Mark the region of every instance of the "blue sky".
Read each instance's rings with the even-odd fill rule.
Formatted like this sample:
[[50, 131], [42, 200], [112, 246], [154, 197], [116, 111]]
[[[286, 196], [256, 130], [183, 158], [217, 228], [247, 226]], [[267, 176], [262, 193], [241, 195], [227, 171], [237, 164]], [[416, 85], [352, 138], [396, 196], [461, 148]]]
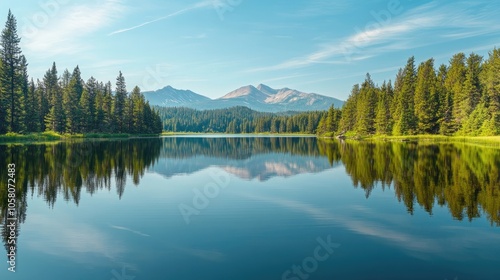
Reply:
[[477, 53], [486, 56], [495, 46], [500, 47], [500, 5], [494, 1], [427, 1], [393, 0], [352, 1], [342, 0], [275, 0], [271, 1], [243, 0], [88, 0], [48, 0], [26, 1], [8, 0], [0, 2], [0, 19], [3, 28], [9, 7], [18, 20], [18, 30], [22, 38], [21, 47], [29, 62], [29, 74], [39, 79], [55, 60], [60, 74], [66, 67], [71, 71], [78, 64], [86, 81], [92, 75], [99, 80], [115, 82], [119, 70], [123, 71], [129, 90], [136, 84], [143, 90], [153, 90], [168, 85], [183, 89], [189, 89], [212, 98], [219, 97], [243, 85], [264, 83], [275, 88], [286, 87], [346, 99], [353, 84], [362, 82], [366, 73], [370, 72], [376, 84], [394, 77], [398, 68], [404, 66], [408, 57], [414, 55], [418, 63], [434, 56], [436, 64], [445, 63], [456, 52]]

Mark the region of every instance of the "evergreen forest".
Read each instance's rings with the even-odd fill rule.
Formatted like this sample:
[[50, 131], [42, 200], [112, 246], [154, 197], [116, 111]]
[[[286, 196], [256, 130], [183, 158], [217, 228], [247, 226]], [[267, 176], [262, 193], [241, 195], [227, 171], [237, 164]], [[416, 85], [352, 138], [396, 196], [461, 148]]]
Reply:
[[125, 79], [120, 71], [117, 78], [114, 93], [111, 82], [103, 83], [91, 76], [86, 82], [82, 79], [80, 70], [77, 65], [71, 73], [66, 69], [62, 75], [58, 75], [58, 71], [55, 63], [48, 69], [42, 80], [30, 78], [28, 74], [28, 63], [20, 48], [21, 39], [17, 33], [17, 23], [15, 18], [9, 10], [8, 18], [0, 38], [0, 134], [24, 134], [48, 131], [64, 134], [99, 133], [156, 134], [161, 133], [162, 129], [161, 120], [157, 112], [150, 106], [137, 86], [133, 88], [132, 93], [127, 93]]

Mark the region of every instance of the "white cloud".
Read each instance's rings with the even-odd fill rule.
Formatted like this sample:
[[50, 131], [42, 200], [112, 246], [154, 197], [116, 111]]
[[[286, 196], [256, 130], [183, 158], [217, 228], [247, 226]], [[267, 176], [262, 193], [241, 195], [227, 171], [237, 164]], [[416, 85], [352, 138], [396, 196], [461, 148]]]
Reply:
[[[434, 1], [408, 11], [398, 17], [394, 16], [384, 22], [376, 22], [374, 19], [363, 28], [356, 28], [353, 34], [325, 45], [318, 46], [318, 50], [306, 55], [288, 60], [272, 66], [253, 69], [248, 72], [269, 71], [305, 67], [311, 65], [321, 63], [337, 64], [350, 63], [356, 61], [368, 59], [383, 53], [420, 47], [441, 42], [445, 40], [458, 39], [496, 33], [500, 30], [498, 25], [493, 20], [497, 17], [491, 13], [486, 13], [478, 16], [469, 10], [475, 11], [470, 6], [475, 4], [467, 2], [450, 4], [439, 7]], [[445, 33], [452, 29], [454, 33]]]
[[150, 235], [143, 233], [139, 231], [133, 230], [129, 228], [123, 227], [122, 226], [110, 225], [111, 228], [119, 230], [126, 231], [142, 236], [146, 237], [150, 237]]
[[48, 16], [48, 20], [42, 25], [27, 21], [21, 30], [23, 33], [23, 43], [25, 48], [29, 51], [36, 53], [37, 56], [51, 56], [63, 54], [76, 54], [90, 47], [94, 41], [90, 40], [82, 40], [87, 36], [110, 24], [115, 19], [121, 15], [125, 8], [120, 0], [107, 0], [103, 2], [94, 2], [90, 4], [83, 4], [61, 7], [58, 12]]
[[183, 9], [177, 11], [170, 14], [153, 20], [147, 21], [137, 25], [127, 28], [120, 29], [112, 32], [107, 35], [110, 36], [122, 33], [129, 31], [160, 21], [173, 17], [180, 15], [193, 10], [209, 7], [213, 7], [213, 1], [202, 1]]
[[58, 219], [52, 219], [42, 215], [35, 214], [30, 216], [30, 222], [26, 224], [25, 229], [27, 235], [37, 236], [37, 239], [30, 239], [26, 240], [26, 246], [34, 250], [66, 258], [81, 263], [90, 263], [97, 262], [96, 255], [114, 262], [126, 251], [126, 247], [111, 236], [91, 225], [77, 222], [67, 216], [58, 217]]
[[[333, 224], [344, 229], [365, 237], [372, 237], [391, 246], [397, 247], [405, 251], [408, 255], [423, 259], [429, 258], [430, 255], [434, 256], [438, 256], [444, 259], [453, 259], [462, 261], [477, 258], [484, 258], [488, 252], [480, 252], [476, 255], [472, 255], [468, 252], [464, 251], [464, 248], [479, 247], [488, 247], [488, 242], [500, 240], [499, 237], [488, 232], [468, 227], [450, 227], [442, 226], [440, 230], [446, 230], [454, 234], [443, 235], [439, 237], [431, 237], [414, 233], [415, 229], [411, 223], [403, 224], [405, 220], [400, 214], [392, 214], [384, 213], [385, 217], [379, 217], [383, 214], [377, 215], [373, 215], [374, 211], [370, 211], [366, 209], [361, 209], [357, 206], [350, 207], [352, 209], [345, 208], [342, 213], [325, 210], [316, 206], [299, 201], [283, 198], [244, 194], [243, 196], [247, 198], [272, 204], [288, 209], [292, 211], [302, 213], [308, 216], [319, 224]], [[359, 214], [365, 214], [365, 219], [359, 220]], [[353, 215], [352, 210], [358, 212]]]

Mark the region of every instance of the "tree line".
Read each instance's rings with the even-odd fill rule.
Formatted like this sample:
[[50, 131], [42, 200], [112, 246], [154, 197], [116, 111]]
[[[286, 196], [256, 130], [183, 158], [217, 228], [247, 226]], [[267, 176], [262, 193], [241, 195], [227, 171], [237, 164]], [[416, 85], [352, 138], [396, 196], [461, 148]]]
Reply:
[[281, 113], [267, 113], [254, 111], [246, 107], [239, 106], [225, 109], [205, 110], [202, 111], [188, 108], [158, 108], [159, 114], [163, 122], [163, 127], [164, 131], [179, 132], [220, 133], [303, 133], [314, 134], [322, 117], [326, 113], [321, 111], [316, 111], [299, 113], [295, 112]]
[[486, 60], [481, 56], [473, 53], [467, 56], [463, 53], [454, 54], [448, 65], [442, 64], [435, 70], [433, 58], [421, 63], [416, 69], [414, 56], [409, 58], [405, 67], [399, 70], [393, 85], [391, 81], [385, 82], [380, 86], [374, 84], [369, 73], [363, 83], [354, 85], [348, 99], [341, 110], [331, 109], [321, 120], [317, 130], [319, 134], [350, 135], [404, 135], [427, 134], [483, 136], [500, 135], [500, 49], [495, 48]]
[[0, 38], [0, 134], [11, 133], [19, 133], [23, 134], [35, 132], [52, 131], [59, 133], [139, 133], [144, 134], [161, 133], [161, 120], [157, 112], [150, 106], [137, 86], [128, 94], [126, 87], [125, 79], [120, 71], [116, 81], [116, 88], [113, 94], [111, 82], [105, 84], [92, 77], [85, 82], [81, 77], [81, 72], [77, 65], [71, 74], [67, 69], [59, 77], [55, 62], [47, 71], [42, 80], [29, 79], [27, 67], [28, 63], [19, 46], [21, 39], [17, 33], [17, 23], [15, 18], [9, 10], [7, 21]]

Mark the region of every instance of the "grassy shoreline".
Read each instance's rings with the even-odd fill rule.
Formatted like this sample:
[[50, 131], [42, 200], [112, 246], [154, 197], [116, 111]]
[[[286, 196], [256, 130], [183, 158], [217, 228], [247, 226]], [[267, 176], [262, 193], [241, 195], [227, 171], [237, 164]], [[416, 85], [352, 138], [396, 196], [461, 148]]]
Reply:
[[[313, 134], [299, 133], [261, 133], [239, 134], [215, 133], [178, 132], [164, 132], [161, 134], [114, 134], [100, 133], [78, 134], [61, 134], [50, 132], [25, 134], [27, 135], [11, 133], [0, 135], [0, 143], [21, 142], [41, 142], [65, 140], [78, 139], [120, 139], [156, 137], [166, 136], [193, 135], [232, 135], [249, 136], [253, 135], [262, 136], [315, 136], [319, 139], [333, 139], [332, 135], [324, 135], [318, 136]], [[368, 141], [381, 141], [404, 142], [428, 142], [432, 143], [455, 142], [485, 144], [496, 144], [500, 146], [500, 136], [455, 136], [433, 135], [390, 136], [384, 135], [374, 135], [370, 136], [350, 136], [346, 137], [347, 140]]]
[[160, 135], [156, 134], [115, 134], [99, 133], [77, 134], [60, 134], [53, 132], [49, 131], [50, 132], [24, 134], [8, 133], [0, 136], [0, 143], [7, 143], [30, 142], [41, 142], [54, 141], [76, 139], [110, 139], [129, 138], [152, 137], [156, 137]]
[[[358, 136], [346, 137], [345, 140], [368, 141], [373, 141], [396, 142], [416, 142], [439, 143], [468, 143], [479, 144], [496, 145], [500, 146], [500, 136], [456, 136], [434, 135], [420, 135], [398, 136], [376, 135], [370, 136]], [[332, 137], [326, 136], [321, 136], [318, 138], [328, 139], [332, 139]]]

